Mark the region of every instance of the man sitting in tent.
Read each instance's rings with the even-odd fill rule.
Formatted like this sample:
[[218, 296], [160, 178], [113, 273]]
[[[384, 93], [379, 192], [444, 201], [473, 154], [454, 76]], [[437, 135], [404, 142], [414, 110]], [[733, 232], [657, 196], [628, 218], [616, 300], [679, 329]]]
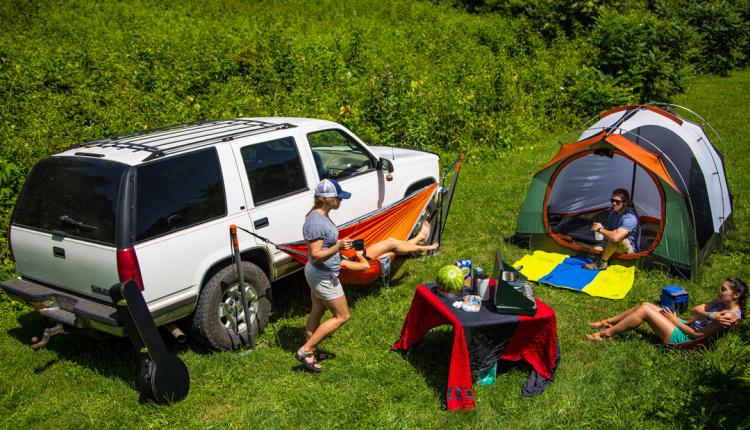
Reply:
[[602, 235], [606, 240], [606, 244], [604, 248], [598, 246], [594, 249], [603, 250], [602, 257], [585, 266], [589, 270], [603, 270], [607, 268], [609, 259], [615, 252], [631, 254], [638, 252], [638, 246], [640, 238], [640, 227], [637, 215], [632, 208], [629, 207], [630, 199], [629, 191], [619, 188], [613, 191], [610, 201], [611, 203], [611, 208], [608, 214], [607, 229], [601, 223], [595, 222], [591, 225], [591, 230]]

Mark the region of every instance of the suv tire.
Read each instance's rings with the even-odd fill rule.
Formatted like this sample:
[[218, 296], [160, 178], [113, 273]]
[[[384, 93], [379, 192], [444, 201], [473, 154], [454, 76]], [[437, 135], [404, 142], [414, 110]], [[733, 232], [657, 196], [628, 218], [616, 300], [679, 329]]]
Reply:
[[[202, 289], [196, 308], [192, 326], [194, 334], [199, 341], [210, 349], [221, 351], [234, 349], [235, 342], [228, 332], [237, 324], [243, 344], [247, 343], [247, 332], [244, 320], [244, 315], [238, 287], [239, 283], [236, 267], [233, 263], [227, 266], [212, 276]], [[251, 316], [253, 336], [257, 338], [267, 321], [271, 306], [271, 289], [269, 280], [263, 271], [255, 264], [245, 261], [241, 263], [245, 287], [245, 295], [248, 301], [248, 306]], [[236, 309], [236, 322], [234, 315], [232, 309]]]

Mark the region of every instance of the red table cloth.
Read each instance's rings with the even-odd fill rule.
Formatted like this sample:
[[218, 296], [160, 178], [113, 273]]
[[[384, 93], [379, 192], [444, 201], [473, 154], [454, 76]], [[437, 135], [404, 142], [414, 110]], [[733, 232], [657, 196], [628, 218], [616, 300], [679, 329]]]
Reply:
[[[473, 409], [475, 404], [472, 386], [471, 362], [476, 366], [498, 360], [523, 361], [529, 364], [538, 375], [543, 378], [545, 383], [538, 392], [543, 391], [547, 381], [553, 378], [559, 354], [557, 346], [556, 319], [554, 311], [540, 300], [536, 298], [537, 312], [534, 316], [504, 315], [493, 312], [491, 305], [485, 301], [480, 312], [472, 313], [453, 308], [450, 299], [440, 296], [435, 287], [429, 288], [424, 285], [418, 285], [405, 320], [400, 339], [392, 346], [393, 350], [407, 350], [420, 341], [423, 336], [432, 328], [445, 324], [452, 324], [454, 337], [451, 356], [446, 397], [447, 410]], [[486, 330], [481, 336], [473, 336], [476, 329], [493, 329], [494, 339], [488, 339]], [[484, 357], [471, 357], [467, 341], [467, 336], [471, 341], [473, 355], [484, 355]], [[492, 345], [480, 345], [485, 342]]]

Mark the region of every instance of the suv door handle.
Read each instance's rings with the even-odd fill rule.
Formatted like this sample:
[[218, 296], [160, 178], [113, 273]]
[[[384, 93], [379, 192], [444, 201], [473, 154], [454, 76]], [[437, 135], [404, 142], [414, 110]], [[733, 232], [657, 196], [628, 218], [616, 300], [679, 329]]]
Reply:
[[254, 221], [254, 225], [255, 229], [260, 229], [268, 226], [269, 225], [269, 221], [267, 217], [265, 217]]

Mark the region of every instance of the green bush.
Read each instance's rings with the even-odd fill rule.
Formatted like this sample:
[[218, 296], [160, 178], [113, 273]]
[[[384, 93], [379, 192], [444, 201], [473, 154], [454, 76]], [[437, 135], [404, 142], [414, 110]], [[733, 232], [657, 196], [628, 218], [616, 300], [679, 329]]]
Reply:
[[453, 0], [453, 3], [473, 13], [499, 13], [509, 16], [526, 16], [530, 21], [534, 28], [550, 40], [561, 34], [572, 37], [582, 30], [591, 27], [600, 13], [601, 6], [611, 2], [604, 0], [472, 0]]
[[591, 41], [597, 50], [595, 66], [604, 73], [614, 78], [620, 87], [629, 89], [638, 97], [639, 101], [668, 101], [676, 94], [684, 90], [684, 79], [689, 75], [688, 51], [684, 48], [691, 45], [695, 35], [688, 26], [676, 21], [664, 21], [649, 13], [634, 13], [623, 14], [613, 11], [607, 11], [600, 16], [592, 30]]
[[697, 54], [693, 61], [697, 64], [699, 71], [706, 73], [713, 73], [724, 75], [747, 62], [748, 45], [750, 41], [750, 28], [748, 24], [748, 14], [750, 14], [750, 2], [745, 1], [735, 2], [730, 2], [723, 0], [710, 0], [698, 2], [684, 2], [685, 14], [688, 21], [696, 30], [700, 37], [697, 43]]
[[0, 158], [0, 230], [3, 234], [0, 237], [0, 275], [7, 279], [12, 272], [12, 262], [10, 257], [9, 248], [5, 234], [4, 234], [8, 227], [8, 223], [16, 197], [17, 192], [20, 188], [23, 179], [20, 169], [13, 163], [7, 160]]

